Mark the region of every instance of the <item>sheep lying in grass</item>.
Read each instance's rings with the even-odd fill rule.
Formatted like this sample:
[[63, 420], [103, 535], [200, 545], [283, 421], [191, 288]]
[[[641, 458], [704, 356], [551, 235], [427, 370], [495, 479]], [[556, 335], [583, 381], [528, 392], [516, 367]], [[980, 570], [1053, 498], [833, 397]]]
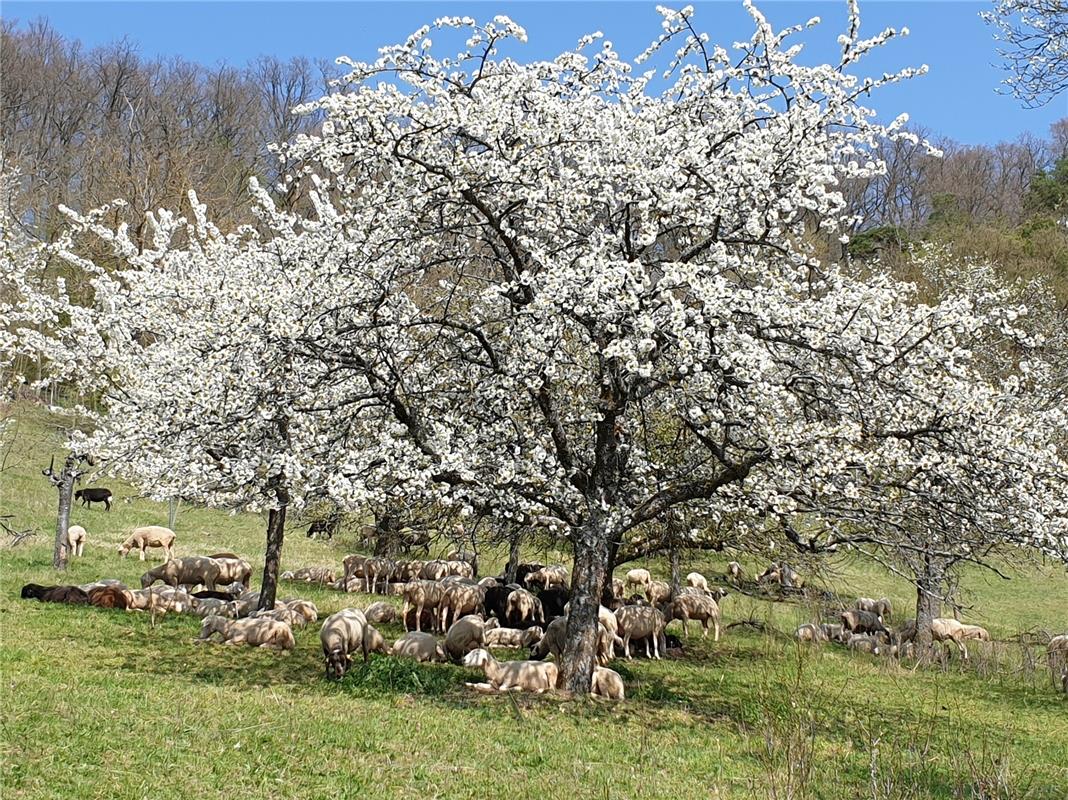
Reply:
[[475, 649], [464, 658], [463, 665], [470, 668], [481, 668], [488, 682], [483, 683], [467, 683], [469, 687], [485, 692], [522, 691], [541, 693], [555, 689], [558, 677], [558, 668], [554, 662], [528, 661], [498, 662], [486, 649]]
[[204, 618], [196, 643], [208, 642], [216, 633], [220, 635], [224, 644], [231, 645], [245, 644], [285, 652], [291, 651], [296, 645], [290, 625], [271, 619], [247, 619], [231, 620], [221, 616], [212, 615]]
[[879, 599], [860, 597], [855, 602], [854, 608], [871, 613], [881, 617], [886, 621], [891, 621], [892, 617], [892, 604], [890, 600], [884, 597]]
[[396, 622], [398, 618], [398, 610], [392, 605], [383, 601], [376, 601], [367, 607], [364, 611], [364, 613], [369, 622], [378, 624]]
[[527, 629], [505, 628], [492, 628], [484, 631], [484, 646], [488, 648], [496, 647], [501, 648], [525, 648], [530, 647], [537, 643], [543, 636], [542, 628], [535, 626]]
[[625, 689], [623, 681], [618, 672], [602, 666], [595, 666], [591, 681], [591, 687], [590, 692], [591, 696], [598, 696], [613, 700], [625, 700]]
[[352, 608], [347, 608], [327, 617], [320, 630], [320, 641], [325, 660], [327, 677], [333, 679], [341, 679], [352, 664], [351, 654], [357, 651], [361, 652], [364, 662], [368, 660], [369, 653], [374, 651], [385, 652], [385, 644], [376, 630], [370, 625], [362, 611]]
[[841, 624], [820, 624], [819, 627], [822, 634], [825, 639], [843, 644], [848, 641], [849, 631]]
[[118, 551], [124, 559], [130, 550], [136, 548], [140, 550], [140, 561], [145, 561], [148, 548], [153, 547], [163, 548], [165, 561], [173, 558], [173, 546], [176, 538], [174, 532], [167, 528], [160, 526], [146, 526], [135, 529], [132, 533], [120, 546]]
[[394, 642], [390, 652], [393, 656], [403, 658], [410, 658], [420, 662], [444, 662], [448, 660], [445, 651], [432, 634], [415, 631], [410, 631]]
[[221, 573], [221, 566], [217, 560], [205, 557], [196, 556], [169, 560], [160, 566], [148, 571], [141, 576], [141, 586], [146, 589], [156, 582], [161, 581], [173, 587], [181, 585], [194, 586], [202, 583], [209, 591], [214, 590]]
[[874, 635], [854, 634], [849, 639], [846, 646], [851, 650], [861, 652], [866, 652], [873, 655], [880, 655], [882, 646], [879, 640]]
[[124, 610], [128, 608], [130, 600], [128, 591], [115, 586], [96, 586], [87, 591], [87, 595], [90, 604], [97, 607], [106, 608], [115, 608]]
[[314, 566], [310, 567], [305, 567], [292, 571], [283, 572], [280, 577], [281, 580], [297, 581], [302, 582], [324, 584], [334, 583], [337, 579], [335, 571], [332, 568], [323, 566]]
[[65, 545], [67, 551], [71, 556], [78, 557], [82, 557], [84, 545], [87, 540], [87, 532], [85, 528], [79, 525], [73, 525], [68, 527]]
[[46, 586], [35, 584], [27, 584], [22, 587], [20, 594], [21, 599], [36, 599], [42, 602], [62, 603], [66, 604], [83, 605], [89, 604], [89, 595], [78, 586]]
[[234, 619], [238, 619], [238, 611], [235, 605], [232, 601], [228, 601], [217, 598], [194, 598], [194, 605], [191, 612], [202, 618], [214, 615]]
[[305, 624], [310, 624], [318, 620], [318, 610], [315, 604], [308, 600], [291, 598], [280, 601], [285, 608], [302, 617]]
[[480, 616], [476, 614], [470, 614], [462, 617], [450, 626], [445, 636], [444, 647], [447, 654], [453, 661], [459, 663], [466, 654], [483, 646], [488, 625], [491, 629], [499, 625], [495, 619], [489, 624]]

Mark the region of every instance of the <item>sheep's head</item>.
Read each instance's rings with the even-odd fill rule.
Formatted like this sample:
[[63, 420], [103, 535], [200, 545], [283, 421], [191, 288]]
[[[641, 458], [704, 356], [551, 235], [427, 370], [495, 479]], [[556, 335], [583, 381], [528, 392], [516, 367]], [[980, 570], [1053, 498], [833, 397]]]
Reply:
[[523, 636], [523, 640], [524, 646], [530, 646], [536, 643], [543, 637], [544, 633], [542, 628], [538, 626], [532, 626], [524, 631]]
[[118, 552], [122, 558], [126, 558], [125, 557], [131, 549], [129, 545], [123, 544], [118, 547]]
[[482, 648], [469, 652], [463, 659], [463, 665], [466, 667], [481, 667], [490, 661], [492, 657], [488, 651]]
[[389, 650], [385, 641], [380, 632], [374, 627], [369, 625], [367, 632], [368, 651], [384, 654], [388, 654]]
[[142, 589], [147, 588], [152, 585], [155, 579], [151, 572], [147, 572], [142, 575], [140, 580]]
[[484, 631], [500, 628], [500, 624], [499, 620], [495, 617], [490, 617], [485, 620], [483, 627]]
[[326, 657], [326, 674], [328, 679], [340, 680], [351, 665], [352, 661], [351, 657], [343, 651], [338, 650], [330, 652]]

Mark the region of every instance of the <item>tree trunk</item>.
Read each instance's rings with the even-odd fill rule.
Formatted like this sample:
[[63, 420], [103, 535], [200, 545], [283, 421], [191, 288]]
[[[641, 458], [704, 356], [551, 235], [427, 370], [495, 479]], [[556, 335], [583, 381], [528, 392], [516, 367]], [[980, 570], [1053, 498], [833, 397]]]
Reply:
[[[259, 601], [257, 609], [273, 609], [276, 600], [277, 586], [287, 506], [284, 501], [278, 509], [271, 509], [269, 515], [264, 569]], [[288, 501], [288, 496], [283, 492], [279, 493]]]
[[518, 565], [520, 557], [521, 531], [517, 528], [511, 533], [509, 556], [505, 571], [506, 583], [513, 583], [516, 581]]
[[572, 588], [564, 648], [561, 659], [561, 688], [578, 695], [588, 695], [596, 660], [598, 633], [598, 612], [608, 564], [608, 535], [601, 518], [593, 517], [579, 532], [574, 544], [574, 567], [572, 573]]
[[609, 608], [611, 608], [615, 600], [612, 584], [620, 542], [614, 539], [609, 542], [606, 564], [605, 579], [602, 589], [601, 598], [601, 604]]
[[168, 528], [173, 531], [175, 530], [179, 501], [175, 498], [171, 498], [169, 501], [168, 516]]
[[934, 560], [929, 554], [925, 554], [917, 576], [916, 635], [915, 641], [917, 653], [921, 659], [928, 660], [932, 651], [932, 621], [940, 615], [941, 606], [942, 578], [941, 572]]
[[375, 523], [376, 537], [373, 555], [377, 557], [391, 557], [394, 553], [393, 543], [394, 535], [394, 516], [388, 511], [384, 511], [381, 515], [377, 517]]
[[57, 524], [53, 558], [53, 565], [56, 570], [66, 570], [69, 555], [67, 541], [74, 484], [76, 474], [77, 458], [72, 454], [66, 458], [57, 486], [59, 491]]

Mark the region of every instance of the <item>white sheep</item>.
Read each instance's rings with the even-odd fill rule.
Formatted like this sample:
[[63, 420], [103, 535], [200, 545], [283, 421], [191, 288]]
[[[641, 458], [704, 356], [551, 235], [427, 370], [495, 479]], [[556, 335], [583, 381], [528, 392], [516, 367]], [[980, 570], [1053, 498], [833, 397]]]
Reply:
[[288, 652], [296, 646], [291, 627], [283, 622], [271, 619], [246, 619], [232, 620], [213, 615], [205, 618], [196, 642], [201, 643], [208, 641], [216, 632], [222, 637], [224, 644], [230, 645], [245, 644]]
[[692, 619], [700, 621], [703, 629], [703, 636], [707, 636], [709, 620], [713, 623], [714, 631], [714, 641], [719, 641], [720, 633], [720, 612], [717, 602], [708, 596], [688, 594], [690, 595], [680, 595], [668, 606], [672, 619], [682, 620], [684, 635], [688, 635], [688, 621]]
[[68, 527], [65, 545], [67, 550], [72, 556], [79, 557], [83, 556], [83, 551], [84, 545], [87, 540], [87, 532], [85, 528], [79, 525], [73, 525]]
[[615, 612], [619, 626], [619, 631], [623, 639], [624, 656], [631, 658], [629, 646], [631, 638], [646, 639], [646, 654], [649, 655], [649, 638], [652, 639], [652, 654], [655, 659], [660, 659], [659, 647], [666, 623], [665, 616], [658, 609], [647, 606], [639, 606], [627, 605], [622, 607]]
[[745, 573], [743, 568], [739, 562], [735, 561], [730, 561], [727, 566], [727, 579], [730, 584], [738, 586], [744, 579]]
[[513, 628], [492, 628], [484, 631], [484, 647], [516, 648], [531, 647], [543, 637], [543, 629], [537, 626], [533, 626], [524, 630]]
[[394, 642], [390, 652], [394, 657], [411, 658], [420, 662], [427, 662], [431, 661], [444, 662], [448, 660], [445, 651], [432, 634], [416, 631], [410, 631]]
[[146, 526], [137, 528], [131, 534], [120, 546], [118, 551], [124, 559], [130, 550], [136, 548], [140, 550], [140, 560], [145, 561], [148, 548], [153, 547], [163, 548], [165, 560], [170, 560], [173, 556], [173, 547], [176, 536], [170, 529], [160, 526]]
[[591, 696], [598, 696], [614, 700], [625, 700], [625, 690], [623, 681], [618, 672], [602, 666], [595, 666], [591, 681], [591, 687], [590, 692]]
[[363, 612], [358, 609], [346, 608], [327, 617], [320, 630], [320, 639], [326, 665], [327, 678], [341, 679], [352, 663], [351, 654], [357, 650], [361, 652], [365, 663], [368, 659], [368, 654], [376, 650], [384, 652], [385, 646], [377, 632], [368, 622]]
[[535, 623], [545, 624], [544, 612], [540, 600], [530, 592], [521, 587], [509, 594], [506, 603], [506, 619], [513, 627], [524, 624], [528, 626]]
[[885, 621], [891, 621], [893, 608], [890, 600], [885, 597], [877, 599], [861, 597], [855, 601], [855, 608], [875, 614], [884, 618]]
[[630, 569], [625, 576], [626, 585], [638, 587], [643, 590], [648, 586], [652, 579], [649, 571], [645, 568]]
[[695, 572], [691, 572], [687, 574], [686, 579], [687, 585], [706, 593], [709, 593], [709, 587], [706, 578], [701, 573]]
[[485, 649], [476, 649], [467, 655], [463, 661], [464, 666], [471, 668], [481, 668], [488, 683], [468, 683], [467, 685], [477, 690], [497, 692], [506, 691], [524, 691], [541, 693], [555, 689], [558, 677], [558, 669], [555, 663], [536, 661], [521, 661], [499, 662]]
[[391, 623], [396, 621], [398, 612], [394, 606], [384, 601], [376, 601], [367, 607], [364, 611], [364, 613], [369, 622], [378, 624], [383, 623]]
[[664, 581], [658, 580], [652, 580], [646, 588], [646, 597], [650, 605], [658, 606], [671, 600], [672, 594], [672, 589], [670, 584]]
[[462, 617], [450, 626], [445, 636], [444, 647], [447, 654], [452, 660], [458, 662], [468, 653], [483, 646], [485, 638], [486, 624], [482, 617], [476, 614], [470, 614]]
[[[409, 610], [415, 608], [415, 628], [417, 632], [421, 631], [421, 620], [424, 609], [429, 609], [434, 613], [440, 604], [443, 591], [443, 587], [437, 582], [429, 580], [417, 580], [404, 585], [404, 600], [403, 615], [406, 627]], [[438, 617], [436, 613], [431, 614], [436, 624]]]

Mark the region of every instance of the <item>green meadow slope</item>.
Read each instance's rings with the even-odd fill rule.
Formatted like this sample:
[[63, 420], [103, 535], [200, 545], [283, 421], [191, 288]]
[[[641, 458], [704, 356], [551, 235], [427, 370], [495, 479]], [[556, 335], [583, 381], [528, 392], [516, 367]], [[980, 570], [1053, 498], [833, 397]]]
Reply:
[[[39, 474], [52, 452], [59, 454], [60, 434], [40, 409], [19, 406], [17, 427], [0, 448], [7, 455], [0, 477], [0, 514], [11, 514], [14, 527], [41, 530], [17, 547], [0, 546], [1, 790], [9, 798], [244, 797], [573, 798], [1066, 798], [1068, 793], [1068, 698], [1054, 691], [1039, 648], [1011, 641], [1021, 630], [1068, 630], [1068, 580], [1062, 567], [1037, 564], [1004, 580], [973, 571], [964, 578], [970, 619], [988, 626], [998, 641], [977, 651], [972, 666], [922, 669], [827, 648], [813, 651], [794, 645], [788, 633], [817, 609], [734, 594], [724, 601], [724, 623], [750, 620], [761, 624], [733, 626], [718, 644], [691, 632], [680, 658], [614, 662], [627, 683], [628, 699], [619, 705], [545, 697], [472, 695], [463, 684], [475, 676], [457, 665], [416, 665], [377, 655], [336, 684], [325, 681], [316, 625], [297, 633], [297, 650], [286, 657], [254, 649], [193, 645], [200, 620], [41, 604], [17, 599], [20, 585], [118, 578], [135, 585], [145, 564], [117, 556], [116, 546], [135, 525], [166, 524], [167, 508], [132, 496], [133, 490], [108, 480], [118, 499], [113, 511], [76, 509], [72, 520], [90, 531], [86, 554], [59, 577], [49, 567], [56, 493]], [[264, 518], [183, 506], [177, 524], [179, 555], [235, 549], [262, 567]], [[820, 579], [843, 597], [886, 594], [906, 613], [912, 597], [908, 583], [861, 559], [840, 558]], [[283, 567], [340, 563], [353, 544], [308, 540], [297, 530], [285, 544]], [[290, 584], [281, 591], [315, 600], [322, 616], [347, 605], [366, 605], [370, 598]], [[721, 576], [726, 560], [687, 560], [683, 567]], [[400, 633], [397, 626], [383, 626], [387, 639]]]

